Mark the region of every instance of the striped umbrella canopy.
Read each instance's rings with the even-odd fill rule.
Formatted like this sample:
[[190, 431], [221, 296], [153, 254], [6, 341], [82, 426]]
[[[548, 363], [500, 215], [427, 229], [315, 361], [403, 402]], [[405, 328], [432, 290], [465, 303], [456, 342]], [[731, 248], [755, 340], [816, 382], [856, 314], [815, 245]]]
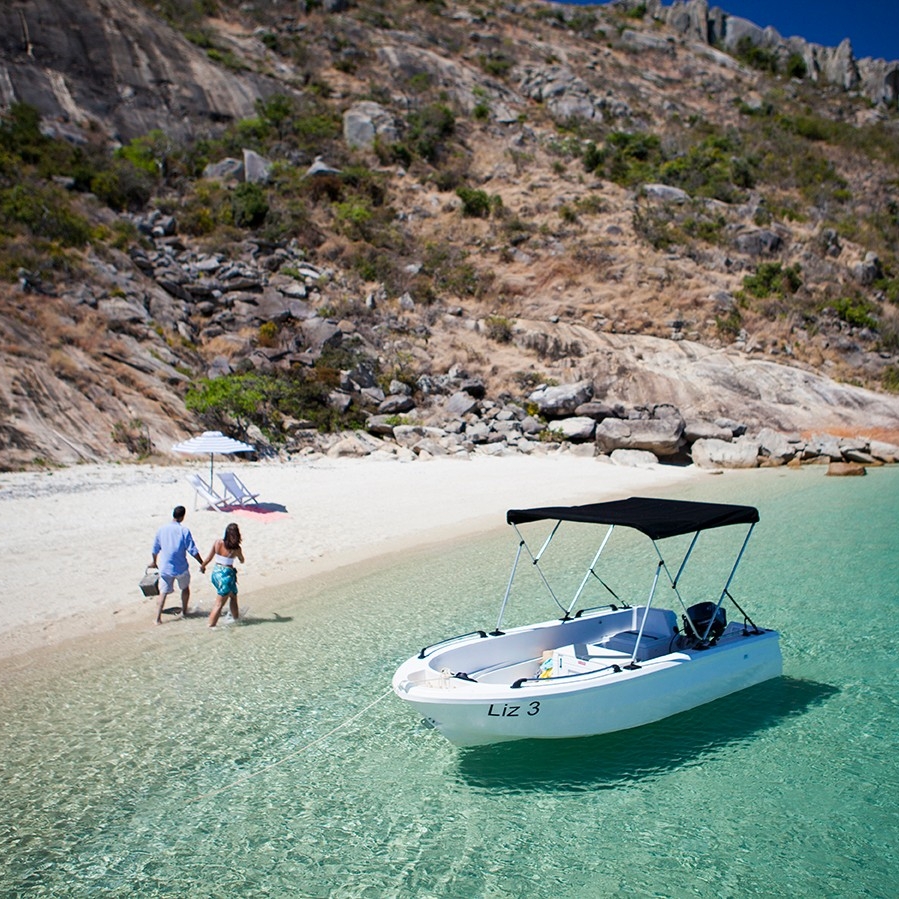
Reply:
[[231, 454], [245, 452], [255, 452], [254, 446], [227, 436], [219, 431], [208, 431], [173, 446], [172, 451], [177, 452], [198, 455], [209, 454], [210, 466], [209, 483], [212, 487], [213, 475], [213, 464], [214, 454]]

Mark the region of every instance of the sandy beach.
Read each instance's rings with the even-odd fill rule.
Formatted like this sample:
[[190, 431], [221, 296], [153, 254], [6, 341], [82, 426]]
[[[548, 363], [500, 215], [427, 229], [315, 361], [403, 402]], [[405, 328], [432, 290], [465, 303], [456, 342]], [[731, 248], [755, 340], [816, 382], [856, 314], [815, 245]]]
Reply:
[[[247, 463], [217, 457], [216, 471], [236, 471], [249, 488], [259, 494], [259, 504], [221, 512], [198, 507], [185, 477], [194, 472], [208, 477], [208, 462], [198, 459], [174, 465], [87, 465], [58, 470], [0, 474], [0, 518], [5, 549], [0, 573], [0, 660], [83, 636], [153, 627], [155, 600], [142, 597], [137, 583], [150, 561], [154, 531], [170, 520], [173, 507], [181, 503], [188, 509], [185, 521], [204, 556], [230, 520], [240, 524], [247, 564], [240, 566], [240, 601], [255, 613], [265, 615], [267, 590], [396, 551], [400, 551], [503, 527], [507, 508], [588, 502], [642, 494], [689, 479], [708, 476], [708, 472], [658, 465], [641, 468], [618, 467], [605, 459], [559, 451], [548, 455], [456, 458], [404, 461], [393, 458], [337, 459], [316, 456], [288, 462], [270, 461]], [[215, 592], [192, 559], [191, 612], [208, 614]], [[179, 625], [174, 615], [165, 615], [165, 628]], [[166, 607], [178, 605], [173, 594]]]

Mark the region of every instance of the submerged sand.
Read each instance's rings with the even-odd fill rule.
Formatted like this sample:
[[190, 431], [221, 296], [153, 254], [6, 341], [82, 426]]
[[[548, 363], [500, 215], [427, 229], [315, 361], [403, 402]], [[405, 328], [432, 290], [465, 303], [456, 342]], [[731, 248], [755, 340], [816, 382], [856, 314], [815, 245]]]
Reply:
[[[191, 473], [209, 474], [208, 463], [196, 460], [184, 465], [88, 465], [53, 471], [0, 474], [0, 521], [5, 549], [0, 567], [0, 660], [87, 635], [154, 627], [155, 600], [144, 598], [137, 584], [150, 560], [154, 531], [170, 520], [173, 507], [180, 504], [188, 509], [186, 521], [203, 556], [231, 520], [241, 527], [246, 564], [240, 567], [240, 599], [258, 614], [266, 614], [269, 590], [367, 559], [502, 527], [507, 508], [602, 501], [641, 493], [709, 475], [696, 469], [656, 465], [639, 468], [619, 467], [601, 458], [560, 452], [543, 455], [400, 461], [394, 458], [336, 459], [315, 456], [291, 462], [268, 461], [246, 463], [216, 458], [216, 471], [236, 471], [260, 502], [225, 512], [198, 508], [186, 478]], [[215, 591], [191, 559], [192, 585], [191, 610], [208, 614]], [[178, 606], [174, 595], [166, 605]]]

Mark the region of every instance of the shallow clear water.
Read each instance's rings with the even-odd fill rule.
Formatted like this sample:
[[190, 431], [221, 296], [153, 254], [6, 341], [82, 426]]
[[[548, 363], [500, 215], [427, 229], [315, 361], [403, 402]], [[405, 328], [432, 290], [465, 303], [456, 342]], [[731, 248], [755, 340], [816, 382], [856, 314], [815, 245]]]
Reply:
[[199, 618], [142, 633], [116, 644], [95, 642], [45, 652], [29, 666], [0, 675], [0, 894], [33, 896], [568, 897], [899, 896], [899, 792], [896, 610], [899, 579], [899, 469], [872, 469], [866, 478], [827, 478], [816, 468], [707, 479], [675, 495], [756, 504], [762, 514], [734, 590], [757, 621], [782, 630], [785, 677], [649, 727], [601, 738], [512, 744], [462, 751], [451, 746], [387, 691], [395, 665], [427, 642], [494, 623], [515, 545], [511, 529], [398, 560], [375, 570], [342, 574], [281, 595], [271, 617], [251, 620], [209, 633]]

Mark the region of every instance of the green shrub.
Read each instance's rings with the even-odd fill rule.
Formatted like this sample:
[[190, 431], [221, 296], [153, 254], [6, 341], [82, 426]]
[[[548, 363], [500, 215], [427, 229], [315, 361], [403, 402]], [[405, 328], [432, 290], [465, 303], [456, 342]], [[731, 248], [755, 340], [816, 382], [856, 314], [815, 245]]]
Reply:
[[481, 68], [485, 73], [494, 77], [501, 78], [505, 77], [515, 65], [515, 60], [511, 57], [501, 52], [494, 52], [496, 53], [483, 54], [478, 57], [478, 61]]
[[303, 368], [274, 373], [250, 372], [200, 380], [190, 387], [185, 398], [186, 407], [199, 415], [208, 426], [245, 435], [249, 426], [256, 425], [273, 439], [280, 437], [280, 422], [286, 417], [311, 420], [322, 431], [356, 426], [360, 423], [358, 413], [353, 412], [342, 416], [329, 406], [328, 397], [334, 368], [323, 358], [321, 367], [308, 374]]
[[259, 184], [245, 182], [238, 185], [233, 192], [231, 201], [234, 224], [239, 227], [252, 228], [257, 227], [265, 220], [269, 207], [264, 190]]
[[433, 103], [411, 113], [407, 118], [408, 136], [408, 145], [415, 155], [432, 164], [438, 161], [445, 148], [446, 141], [455, 133], [455, 117], [450, 107], [443, 103]]
[[702, 196], [732, 202], [742, 199], [740, 189], [751, 188], [755, 184], [754, 166], [749, 159], [739, 154], [740, 147], [736, 137], [713, 135], [690, 147], [684, 154], [662, 164], [659, 168], [658, 177], [663, 183], [679, 187], [694, 196]]
[[185, 196], [177, 210], [179, 229], [186, 234], [198, 236], [212, 233], [219, 225], [232, 226], [234, 221], [231, 193], [220, 185], [209, 182], [200, 182], [194, 186], [193, 192]]
[[780, 262], [772, 262], [759, 265], [754, 275], [746, 275], [743, 280], [743, 287], [750, 295], [761, 299], [773, 296], [784, 298], [788, 295], [795, 293], [801, 285], [800, 273], [801, 269], [798, 264], [784, 268]]
[[40, 132], [40, 114], [35, 107], [22, 103], [13, 103], [0, 120], [0, 148], [11, 153], [27, 164], [37, 164], [45, 154], [49, 140]]
[[777, 56], [775, 52], [755, 45], [749, 36], [744, 36], [738, 41], [735, 51], [735, 56], [751, 67], [774, 74], [778, 73], [778, 65]]
[[428, 91], [432, 84], [432, 76], [426, 72], [416, 72], [408, 78], [407, 84], [411, 92], [420, 94]]
[[513, 336], [513, 322], [505, 317], [497, 315], [490, 315], [485, 320], [487, 337], [500, 343], [510, 343]]
[[462, 215], [470, 217], [489, 217], [491, 210], [491, 200], [489, 195], [483, 190], [470, 188], [465, 186], [461, 186], [456, 189], [456, 193], [462, 201]]
[[234, 72], [244, 71], [248, 68], [230, 49], [221, 49], [213, 47], [207, 50], [206, 55], [209, 60], [220, 64], [226, 68]]
[[294, 133], [303, 146], [310, 146], [313, 150], [321, 142], [338, 138], [341, 133], [342, 125], [341, 120], [335, 112], [326, 107], [317, 111], [304, 114], [294, 121]]
[[277, 323], [272, 321], [262, 323], [259, 327], [257, 341], [259, 346], [270, 348], [277, 346], [279, 333], [279, 327]]
[[664, 161], [660, 138], [655, 135], [638, 133], [614, 132], [608, 136], [603, 150], [588, 149], [585, 155], [585, 165], [589, 162], [597, 161], [595, 168], [587, 170], [596, 171], [623, 186], [632, 187], [644, 182], [657, 180], [657, 166]]
[[852, 326], [877, 330], [878, 322], [874, 315], [877, 309], [872, 303], [860, 297], [843, 297], [829, 303], [840, 319]]
[[795, 52], [790, 54], [785, 65], [785, 71], [787, 76], [791, 78], [804, 79], [808, 73], [807, 66], [804, 59], [801, 54]]
[[887, 391], [893, 393], [899, 393], [899, 366], [893, 365], [888, 365], [883, 371], [881, 381], [883, 388]]
[[127, 160], [132, 166], [154, 179], [158, 179], [165, 172], [168, 160], [176, 151], [176, 147], [169, 137], [162, 131], [157, 129], [142, 137], [134, 139], [116, 151], [114, 155], [119, 158]]
[[213, 379], [204, 378], [190, 387], [185, 395], [185, 405], [188, 410], [199, 414], [211, 424], [227, 430], [235, 424], [241, 433], [245, 433], [250, 424], [258, 422], [260, 415], [267, 419], [268, 399], [273, 390], [269, 376], [252, 373], [228, 375]]
[[91, 236], [90, 224], [84, 218], [72, 210], [69, 198], [63, 190], [53, 185], [30, 182], [22, 182], [0, 191], [0, 231], [4, 225], [23, 226], [34, 235], [72, 247], [86, 244]]
[[145, 169], [134, 165], [128, 158], [113, 159], [109, 167], [95, 174], [90, 180], [90, 190], [104, 203], [114, 210], [121, 211], [127, 210], [136, 211], [144, 208], [152, 197], [153, 178]]
[[338, 203], [335, 207], [335, 221], [339, 232], [354, 240], [366, 240], [371, 234], [371, 226], [373, 219], [373, 213], [370, 203], [360, 199], [354, 199], [349, 201]]
[[288, 96], [281, 94], [275, 94], [267, 98], [256, 100], [255, 107], [259, 118], [281, 137], [286, 136], [290, 131], [291, 123], [298, 114], [296, 103]]
[[743, 326], [742, 317], [739, 310], [734, 309], [725, 316], [715, 315], [715, 322], [717, 329], [721, 335], [732, 339], [738, 336]]
[[876, 281], [874, 285], [875, 289], [882, 291], [887, 301], [893, 304], [899, 304], [899, 278], [892, 278], [888, 277]]
[[461, 296], [476, 296], [488, 280], [488, 276], [481, 274], [467, 259], [465, 251], [448, 243], [435, 244], [431, 243], [425, 245], [422, 272], [431, 278], [437, 292]]

